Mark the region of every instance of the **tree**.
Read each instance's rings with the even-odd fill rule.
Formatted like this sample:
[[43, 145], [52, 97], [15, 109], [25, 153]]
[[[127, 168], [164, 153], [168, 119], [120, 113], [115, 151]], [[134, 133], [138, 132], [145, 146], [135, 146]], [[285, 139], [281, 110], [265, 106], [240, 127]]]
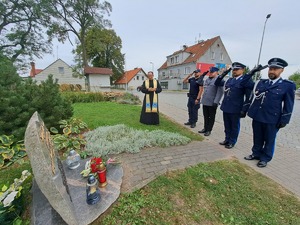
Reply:
[[60, 94], [58, 84], [50, 77], [40, 85], [38, 85], [30, 78], [24, 81], [22, 79], [17, 73], [10, 59], [0, 54], [0, 100], [0, 135], [4, 134], [7, 135], [14, 135], [17, 141], [23, 139], [27, 124], [30, 118], [35, 111], [38, 111], [48, 128], [53, 127], [59, 127], [59, 121], [63, 119], [69, 119], [73, 113], [71, 104], [62, 98]]
[[300, 70], [296, 71], [295, 73], [288, 77], [288, 79], [293, 81], [297, 84], [296, 85], [298, 89], [300, 85]]
[[48, 6], [48, 0], [2, 0], [0, 3], [0, 51], [13, 62], [21, 62], [24, 58], [36, 56], [40, 59], [43, 53], [49, 53], [52, 51], [51, 42], [44, 37], [43, 30], [49, 18], [47, 12]]
[[104, 14], [109, 14], [112, 10], [111, 4], [105, 1], [101, 4], [99, 0], [55, 0], [52, 4], [52, 10], [51, 14], [53, 15], [51, 25], [49, 28], [48, 34], [57, 37], [59, 41], [64, 41], [69, 38], [70, 33], [74, 34], [82, 47], [80, 54], [81, 66], [84, 67], [88, 65], [86, 54], [86, 49], [85, 40], [88, 29], [94, 26], [103, 27], [111, 27], [110, 21], [104, 18]]
[[113, 75], [112, 79], [115, 80], [122, 76], [124, 72], [124, 62], [125, 64], [124, 56], [121, 52], [122, 45], [122, 41], [120, 37], [116, 35], [115, 31], [110, 29], [99, 29], [98, 27], [94, 27], [87, 32], [86, 43], [87, 59], [92, 62], [92, 66], [99, 67], [111, 68], [113, 71]]

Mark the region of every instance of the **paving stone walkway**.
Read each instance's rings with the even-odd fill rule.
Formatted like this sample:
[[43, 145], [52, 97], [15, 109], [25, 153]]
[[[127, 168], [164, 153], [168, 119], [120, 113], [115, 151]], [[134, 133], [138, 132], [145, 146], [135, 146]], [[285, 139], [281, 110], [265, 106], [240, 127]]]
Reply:
[[[140, 153], [134, 154], [122, 154], [121, 158], [124, 171], [123, 183], [121, 188], [121, 192], [131, 192], [144, 186], [154, 179], [158, 176], [170, 170], [182, 169], [199, 163], [231, 158], [235, 158], [259, 172], [275, 181], [295, 194], [300, 198], [300, 150], [299, 148], [300, 144], [299, 135], [300, 131], [299, 124], [300, 119], [297, 113], [300, 109], [300, 100], [296, 101], [294, 112], [291, 123], [285, 128], [278, 133], [277, 144], [273, 160], [264, 168], [258, 168], [256, 165], [257, 161], [247, 161], [242, 158], [251, 153], [252, 141], [251, 119], [247, 117], [241, 121], [241, 130], [238, 142], [234, 148], [229, 150], [217, 143], [224, 140], [224, 131], [221, 111], [218, 109], [216, 120], [212, 134], [203, 141], [199, 142], [195, 141], [185, 146], [175, 146], [163, 149], [159, 148], [144, 149]], [[163, 93], [159, 95], [159, 102], [160, 112], [182, 125], [187, 119], [186, 97], [185, 93]], [[199, 119], [196, 128], [190, 129], [195, 133], [203, 127], [202, 107], [199, 111]]]

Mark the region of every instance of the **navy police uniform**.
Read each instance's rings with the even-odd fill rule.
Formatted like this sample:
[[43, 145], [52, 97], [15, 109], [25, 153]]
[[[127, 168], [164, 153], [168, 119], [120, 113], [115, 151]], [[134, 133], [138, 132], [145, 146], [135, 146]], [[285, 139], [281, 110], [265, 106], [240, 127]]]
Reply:
[[[254, 82], [250, 79], [245, 85], [241, 85], [244, 76], [242, 75], [238, 77], [231, 77], [224, 83], [222, 75], [218, 77], [214, 85], [220, 86], [224, 86], [224, 96], [220, 108], [223, 112], [223, 119], [225, 131], [225, 141], [219, 144], [225, 145], [226, 148], [232, 148], [236, 144], [238, 137], [240, 129], [240, 118], [245, 116], [248, 109], [250, 105], [250, 101], [251, 89], [253, 88]], [[238, 62], [234, 62], [232, 65], [232, 69], [244, 69], [246, 66]]]
[[[256, 83], [253, 89], [253, 99], [247, 115], [252, 118], [253, 138], [254, 144], [252, 148], [252, 158], [256, 158], [260, 160], [258, 164], [262, 162], [264, 165], [259, 167], [263, 167], [272, 159], [274, 152], [276, 135], [279, 129], [289, 123], [292, 114], [294, 103], [296, 86], [294, 82], [287, 80], [285, 80], [279, 77], [277, 80], [262, 79]], [[289, 64], [280, 58], [273, 58], [268, 61], [268, 67], [284, 68]], [[244, 158], [249, 160], [249, 156]], [[270, 83], [275, 80], [274, 84]]]
[[[205, 76], [200, 76], [197, 80], [195, 77], [189, 78], [188, 82], [190, 83], [190, 87], [188, 95], [188, 101], [187, 105], [188, 109], [189, 118], [188, 122], [191, 124], [196, 124], [196, 123], [198, 120], [198, 111], [200, 107], [200, 100], [197, 105], [195, 102], [195, 101], [197, 98], [199, 91], [200, 86], [204, 85], [203, 84], [203, 77]], [[200, 72], [200, 71], [201, 70], [197, 71]]]

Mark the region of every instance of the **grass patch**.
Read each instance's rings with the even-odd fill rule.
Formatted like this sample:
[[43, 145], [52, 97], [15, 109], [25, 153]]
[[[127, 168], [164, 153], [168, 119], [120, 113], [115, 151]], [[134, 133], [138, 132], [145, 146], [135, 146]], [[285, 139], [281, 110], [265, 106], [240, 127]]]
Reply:
[[300, 224], [300, 203], [297, 198], [273, 181], [262, 175], [245, 165], [240, 163], [236, 160], [226, 160], [210, 163], [203, 163], [196, 166], [181, 171], [171, 172], [158, 178], [142, 189], [129, 194], [122, 194], [117, 203], [107, 212], [92, 224], [184, 224], [210, 224], [214, 225], [223, 224], [270, 224], [279, 225], [291, 224], [295, 225]]
[[187, 128], [182, 126], [175, 122], [169, 119], [160, 112], [160, 125], [146, 125], [139, 122], [141, 109], [141, 106], [121, 104], [116, 103], [112, 102], [99, 102], [97, 103], [77, 103], [73, 104], [74, 110], [74, 117], [79, 118], [88, 124], [89, 128], [94, 129], [101, 126], [108, 126], [120, 124], [124, 124], [128, 126], [136, 129], [149, 130], [155, 130], [160, 129], [166, 131], [177, 133], [190, 138], [190, 139], [199, 141], [204, 140], [202, 136], [194, 133]]

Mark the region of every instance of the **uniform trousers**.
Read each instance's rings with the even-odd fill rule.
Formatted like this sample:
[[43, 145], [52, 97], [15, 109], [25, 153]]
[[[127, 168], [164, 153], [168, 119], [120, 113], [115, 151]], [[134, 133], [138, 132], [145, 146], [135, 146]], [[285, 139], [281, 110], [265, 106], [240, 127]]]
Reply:
[[214, 125], [216, 112], [217, 108], [216, 107], [203, 105], [203, 109], [204, 123], [204, 130], [207, 131], [212, 131], [212, 129]]
[[223, 112], [223, 118], [225, 131], [225, 141], [231, 144], [235, 145], [235, 142], [236, 144], [240, 129], [240, 113], [229, 113]]
[[198, 120], [198, 111], [200, 107], [200, 102], [197, 104], [195, 104], [195, 102], [196, 98], [189, 97], [188, 99], [187, 108], [188, 106], [189, 121], [191, 124], [196, 123]]
[[276, 135], [279, 129], [276, 126], [276, 124], [271, 124], [259, 122], [255, 120], [252, 121], [253, 135], [253, 142], [254, 144], [252, 148], [253, 155], [257, 157], [262, 161], [269, 162], [272, 158], [274, 153], [275, 145]]

